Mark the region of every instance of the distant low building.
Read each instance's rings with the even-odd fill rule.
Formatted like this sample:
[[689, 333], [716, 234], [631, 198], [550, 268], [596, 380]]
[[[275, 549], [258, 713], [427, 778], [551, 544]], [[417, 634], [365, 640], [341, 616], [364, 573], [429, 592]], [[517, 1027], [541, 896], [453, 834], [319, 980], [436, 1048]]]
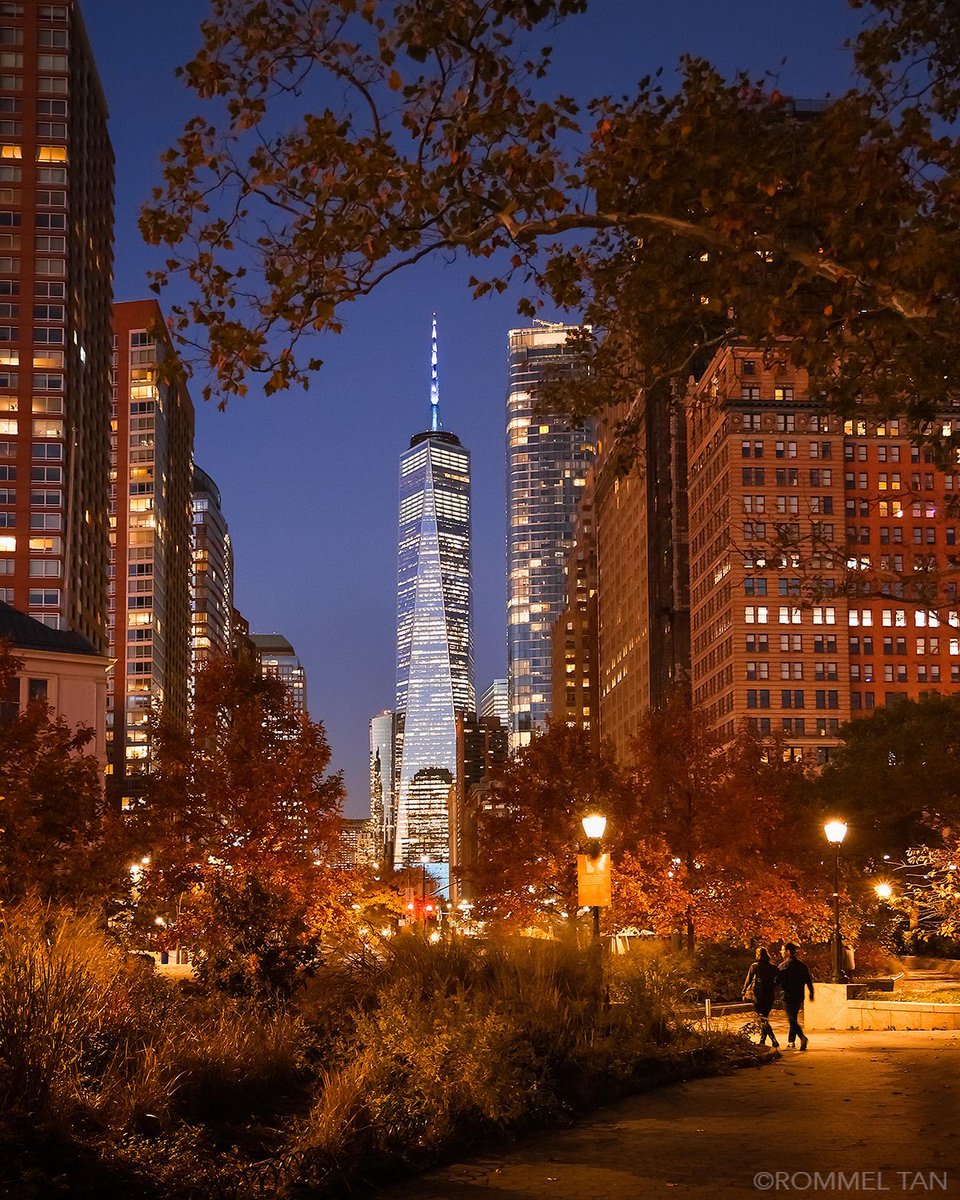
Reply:
[[39, 700], [46, 703], [71, 726], [83, 725], [94, 729], [94, 740], [87, 752], [96, 756], [103, 769], [106, 765], [106, 722], [107, 672], [111, 666], [111, 660], [98, 652], [82, 634], [54, 629], [0, 601], [0, 639], [10, 644], [12, 653], [24, 663], [10, 694], [0, 697], [0, 711], [14, 705], [21, 711], [31, 702]]
[[287, 688], [294, 706], [298, 712], [305, 716], [308, 715], [306, 682], [305, 671], [293, 647], [287, 639], [279, 634], [251, 634], [250, 640], [259, 659], [263, 674], [278, 678]]
[[495, 717], [478, 717], [471, 712], [457, 716], [457, 770], [456, 783], [451, 789], [449, 804], [451, 902], [455, 905], [465, 899], [471, 899], [469, 877], [481, 851], [478, 842], [478, 816], [483, 793], [492, 768], [506, 761], [509, 754], [509, 730]]
[[505, 726], [509, 726], [509, 706], [508, 681], [505, 677], [493, 680], [483, 692], [479, 702], [479, 716], [485, 718], [492, 717], [497, 719]]
[[374, 850], [374, 839], [370, 820], [365, 818], [345, 818], [342, 822], [339, 844], [330, 861], [330, 866], [340, 869], [352, 869], [359, 866], [367, 866], [377, 860]]

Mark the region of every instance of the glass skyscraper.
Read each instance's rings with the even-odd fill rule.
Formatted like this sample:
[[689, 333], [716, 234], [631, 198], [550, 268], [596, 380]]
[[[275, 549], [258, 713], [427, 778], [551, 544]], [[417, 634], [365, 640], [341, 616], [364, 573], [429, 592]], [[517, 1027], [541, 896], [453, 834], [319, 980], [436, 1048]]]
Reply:
[[573, 544], [576, 507], [596, 451], [594, 427], [570, 428], [562, 417], [536, 414], [536, 388], [551, 372], [573, 364], [575, 349], [566, 344], [571, 327], [540, 325], [509, 332], [509, 389], [507, 401], [508, 614], [508, 688], [511, 744], [515, 748], [529, 743], [532, 732], [541, 728], [551, 711], [552, 691], [551, 626], [565, 606], [566, 560]]
[[400, 763], [394, 853], [396, 867], [424, 862], [445, 889], [449, 871], [448, 799], [457, 771], [456, 714], [474, 708], [471, 584], [470, 455], [455, 435], [439, 428], [436, 323], [434, 319], [432, 350], [431, 429], [413, 437], [400, 462], [397, 667], [398, 754]]

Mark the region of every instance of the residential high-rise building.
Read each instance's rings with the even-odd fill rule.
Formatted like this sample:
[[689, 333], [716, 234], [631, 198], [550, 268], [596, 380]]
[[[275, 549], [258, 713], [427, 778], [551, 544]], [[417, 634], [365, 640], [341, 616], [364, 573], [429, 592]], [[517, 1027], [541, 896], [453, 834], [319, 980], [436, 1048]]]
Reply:
[[494, 679], [482, 693], [479, 704], [479, 715], [484, 718], [493, 717], [500, 721], [504, 727], [509, 727], [509, 711], [508, 682], [506, 678]]
[[[729, 737], [746, 720], [762, 735], [780, 734], [794, 755], [824, 762], [844, 721], [931, 691], [951, 692], [960, 688], [960, 620], [954, 550], [960, 533], [960, 474], [937, 469], [931, 452], [912, 443], [902, 422], [870, 417], [845, 421], [809, 391], [807, 376], [784, 360], [743, 345], [720, 349], [691, 391], [688, 404], [692, 659], [692, 694], [718, 731]], [[946, 413], [940, 424], [960, 434], [960, 417]]]
[[[676, 686], [687, 683], [690, 663], [687, 507], [686, 429], [682, 406], [666, 394], [639, 395], [633, 405], [615, 405], [602, 419], [593, 492], [597, 551], [597, 622], [600, 732], [622, 759], [628, 755], [630, 742], [645, 711], [662, 706]], [[616, 424], [628, 420], [638, 428], [633, 442], [639, 458], [628, 472], [620, 470]]]
[[232, 546], [227, 524], [222, 512], [220, 490], [207, 473], [195, 465], [193, 481], [193, 581], [192, 649], [194, 675], [210, 657], [229, 655], [232, 646], [233, 577]]
[[308, 716], [306, 675], [304, 669], [293, 647], [285, 637], [279, 634], [250, 634], [250, 640], [259, 659], [262, 673], [280, 679], [286, 686], [295, 710], [304, 716]]
[[382, 859], [392, 861], [396, 824], [397, 746], [397, 718], [395, 712], [384, 710], [371, 719], [369, 727], [370, 769], [370, 801], [371, 823], [376, 832], [377, 854]]
[[514, 748], [528, 743], [533, 732], [542, 727], [552, 708], [552, 664], [551, 631], [554, 620], [565, 604], [567, 558], [573, 543], [576, 506], [595, 452], [593, 427], [570, 428], [565, 419], [539, 413], [535, 391], [549, 378], [573, 367], [577, 351], [566, 341], [573, 328], [543, 325], [509, 332], [509, 383], [506, 433], [508, 546], [508, 677], [511, 740]]
[[449, 865], [448, 801], [456, 776], [456, 713], [474, 710], [471, 574], [470, 457], [457, 436], [440, 428], [436, 325], [434, 319], [432, 347], [431, 421], [429, 430], [415, 435], [400, 460], [397, 657], [397, 712], [403, 719], [397, 746], [400, 762], [394, 861], [397, 867], [425, 861], [442, 888], [446, 888]]
[[575, 521], [574, 544], [568, 556], [566, 605], [555, 620], [552, 632], [553, 694], [551, 720], [589, 731], [593, 745], [598, 748], [600, 740], [600, 716], [598, 700], [598, 571], [592, 471], [582, 494]]
[[166, 720], [183, 728], [187, 724], [191, 673], [192, 509], [194, 410], [187, 390], [164, 371], [164, 363], [175, 353], [156, 300], [117, 303], [114, 307], [114, 383], [112, 412], [110, 514], [111, 563], [109, 588], [110, 654], [116, 660], [108, 698], [108, 748], [112, 791], [123, 803], [136, 796], [151, 765], [151, 718], [161, 710]]
[[0, 598], [52, 628], [79, 633], [101, 654], [107, 647], [107, 619], [110, 342], [113, 247], [113, 153], [107, 130], [107, 109], [78, 5], [68, 0], [60, 4], [10, 3], [0, 10], [0, 102], [5, 117], [0, 159]]

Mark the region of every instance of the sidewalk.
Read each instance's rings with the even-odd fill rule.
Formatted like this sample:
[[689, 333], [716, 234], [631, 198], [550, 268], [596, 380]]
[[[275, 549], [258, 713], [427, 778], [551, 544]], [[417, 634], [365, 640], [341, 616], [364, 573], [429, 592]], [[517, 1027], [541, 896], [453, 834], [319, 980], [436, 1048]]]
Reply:
[[892, 1198], [907, 1195], [960, 1196], [960, 1033], [924, 1032], [848, 1032], [811, 1035], [809, 1052], [787, 1051], [772, 1065], [666, 1087], [614, 1105], [566, 1130], [530, 1137], [495, 1155], [485, 1155], [378, 1193], [381, 1200], [630, 1200], [648, 1197], [683, 1196], [702, 1198], [755, 1197], [764, 1192], [830, 1196], [880, 1192]]

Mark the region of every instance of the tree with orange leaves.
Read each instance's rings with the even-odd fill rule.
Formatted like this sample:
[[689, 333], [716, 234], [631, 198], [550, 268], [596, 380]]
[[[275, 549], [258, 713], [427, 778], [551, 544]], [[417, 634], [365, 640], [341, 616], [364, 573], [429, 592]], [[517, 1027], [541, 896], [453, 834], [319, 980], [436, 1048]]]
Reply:
[[669, 848], [669, 862], [649, 862], [635, 856], [634, 884], [623, 885], [623, 900], [647, 904], [647, 916], [659, 933], [680, 929], [691, 949], [696, 937], [747, 942], [757, 937], [765, 941], [785, 933], [819, 932], [827, 919], [822, 881], [814, 870], [819, 827], [812, 812], [806, 820], [806, 775], [800, 763], [785, 760], [779, 745], [764, 742], [744, 727], [729, 741], [711, 729], [704, 714], [679, 693], [664, 709], [646, 712], [634, 740], [630, 775], [637, 827], [643, 830], [647, 845]]
[[44, 900], [73, 902], [99, 900], [110, 894], [121, 872], [123, 830], [105, 802], [100, 762], [89, 752], [94, 733], [89, 727], [72, 727], [43, 701], [32, 701], [21, 713], [17, 698], [23, 662], [0, 643], [0, 877], [0, 900], [10, 902], [33, 890]]
[[197, 676], [192, 729], [184, 732], [159, 724], [157, 766], [141, 806], [131, 820], [148, 863], [139, 882], [138, 919], [166, 931], [168, 939], [195, 945], [203, 973], [231, 992], [288, 990], [317, 955], [320, 936], [338, 909], [336, 879], [329, 864], [340, 840], [343, 787], [341, 775], [328, 773], [330, 752], [322, 725], [295, 711], [282, 681], [263, 675], [253, 658], [213, 660]]

